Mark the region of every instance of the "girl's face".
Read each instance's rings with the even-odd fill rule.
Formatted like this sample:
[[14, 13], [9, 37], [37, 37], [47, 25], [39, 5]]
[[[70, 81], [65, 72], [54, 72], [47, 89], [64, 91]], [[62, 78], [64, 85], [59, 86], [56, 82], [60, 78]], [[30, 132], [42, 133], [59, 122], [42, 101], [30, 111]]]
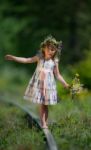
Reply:
[[50, 47], [45, 47], [44, 50], [44, 54], [46, 59], [48, 59], [53, 58], [56, 52], [56, 49], [53, 48], [49, 46]]

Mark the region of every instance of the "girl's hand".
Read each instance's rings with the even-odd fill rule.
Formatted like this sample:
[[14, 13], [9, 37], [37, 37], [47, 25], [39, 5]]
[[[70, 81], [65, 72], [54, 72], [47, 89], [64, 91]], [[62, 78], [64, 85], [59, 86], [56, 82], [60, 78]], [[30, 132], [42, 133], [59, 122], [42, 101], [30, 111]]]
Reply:
[[70, 86], [69, 84], [65, 84], [64, 86], [67, 90], [68, 88], [69, 90]]
[[5, 55], [5, 59], [8, 60], [14, 60], [14, 56], [12, 55]]

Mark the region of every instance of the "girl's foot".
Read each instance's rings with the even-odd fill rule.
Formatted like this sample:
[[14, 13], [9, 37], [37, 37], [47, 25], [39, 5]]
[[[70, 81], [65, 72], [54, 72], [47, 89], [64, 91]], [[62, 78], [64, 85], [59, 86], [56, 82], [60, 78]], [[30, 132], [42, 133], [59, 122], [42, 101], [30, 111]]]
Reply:
[[48, 129], [48, 126], [45, 124], [46, 125], [42, 125], [43, 130], [44, 129]]

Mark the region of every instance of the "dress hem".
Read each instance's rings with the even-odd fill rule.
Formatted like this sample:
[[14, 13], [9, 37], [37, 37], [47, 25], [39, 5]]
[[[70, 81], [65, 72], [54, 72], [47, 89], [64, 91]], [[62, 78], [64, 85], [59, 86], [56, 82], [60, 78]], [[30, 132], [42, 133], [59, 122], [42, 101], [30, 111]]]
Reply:
[[52, 103], [46, 103], [48, 104], [41, 102], [36, 101], [38, 102], [34, 101], [32, 101], [30, 97], [26, 96], [22, 97], [26, 100], [27, 100], [33, 103], [38, 104], [51, 105], [56, 105], [57, 103], [58, 102]]

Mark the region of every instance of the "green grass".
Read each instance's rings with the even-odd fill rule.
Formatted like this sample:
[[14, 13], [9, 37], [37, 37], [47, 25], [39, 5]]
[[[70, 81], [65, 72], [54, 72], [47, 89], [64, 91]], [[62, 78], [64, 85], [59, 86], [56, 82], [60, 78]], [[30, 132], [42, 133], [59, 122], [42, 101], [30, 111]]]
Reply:
[[11, 149], [17, 150], [21, 148], [21, 149], [28, 150], [36, 150], [36, 148], [40, 150], [46, 149], [45, 148], [45, 143], [43, 139], [43, 134], [40, 130], [39, 132], [33, 125], [33, 128], [29, 128], [29, 125], [27, 120], [25, 116], [25, 112], [24, 112], [18, 108], [17, 108], [13, 106], [7, 105], [0, 102], [0, 149], [5, 150], [13, 150]]
[[[70, 95], [68, 91], [65, 91], [59, 83], [58, 84], [58, 93], [61, 100], [59, 101], [61, 102], [54, 106], [49, 106], [49, 122], [54, 121], [54, 124], [49, 124], [49, 128], [54, 136], [55, 139], [59, 148], [59, 150], [90, 150], [91, 148], [91, 96], [91, 92], [86, 89], [81, 95], [72, 100]], [[35, 128], [31, 129], [28, 126], [26, 119], [24, 118], [25, 114], [21, 111], [15, 107], [11, 107], [0, 103], [0, 149], [5, 150], [12, 150], [14, 146], [14, 150], [32, 150], [36, 150], [36, 145], [38, 150], [44, 150], [45, 143], [44, 143], [42, 134], [41, 132], [37, 132]], [[26, 74], [24, 70], [22, 70], [12, 69], [12, 73], [10, 68], [6, 68], [1, 72], [0, 85], [0, 95], [3, 95], [4, 98], [10, 100], [14, 100], [25, 106], [32, 111], [36, 113], [39, 110], [36, 110], [37, 107], [29, 102], [23, 100], [23, 97], [25, 90], [30, 78], [30, 76]], [[35, 142], [36, 140], [36, 144], [35, 146]]]
[[50, 118], [54, 118], [56, 121], [56, 123], [55, 124], [50, 126], [50, 128], [52, 132], [59, 147], [59, 149], [66, 150], [90, 150], [91, 148], [91, 113], [91, 107], [90, 109], [91, 104], [90, 97], [84, 101], [70, 101], [72, 100], [63, 101], [58, 105], [54, 107], [56, 108], [51, 108], [50, 113]]

